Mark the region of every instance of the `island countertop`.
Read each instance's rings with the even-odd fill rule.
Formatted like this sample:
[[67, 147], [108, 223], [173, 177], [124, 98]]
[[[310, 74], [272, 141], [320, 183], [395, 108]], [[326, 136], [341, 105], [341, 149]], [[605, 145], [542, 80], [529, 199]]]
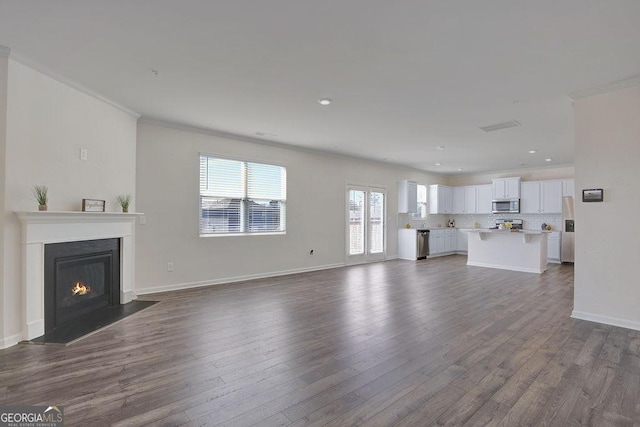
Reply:
[[554, 232], [551, 230], [509, 230], [487, 229], [483, 229], [479, 228], [473, 229], [463, 229], [468, 232], [485, 233], [500, 233], [504, 234], [508, 233], [519, 234], [546, 234]]

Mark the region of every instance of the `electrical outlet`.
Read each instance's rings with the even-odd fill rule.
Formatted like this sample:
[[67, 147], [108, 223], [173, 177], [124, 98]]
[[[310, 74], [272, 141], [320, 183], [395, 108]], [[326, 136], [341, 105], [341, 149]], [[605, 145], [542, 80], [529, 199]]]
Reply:
[[172, 262], [168, 262], [167, 265], [167, 271], [169, 272], [173, 272], [174, 270], [174, 263]]
[[144, 216], [140, 216], [139, 219], [139, 224], [144, 225], [146, 224], [146, 217]]

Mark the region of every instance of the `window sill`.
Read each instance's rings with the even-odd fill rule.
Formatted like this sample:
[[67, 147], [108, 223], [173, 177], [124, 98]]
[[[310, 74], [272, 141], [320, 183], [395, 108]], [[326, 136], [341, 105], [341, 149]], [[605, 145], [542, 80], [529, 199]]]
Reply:
[[231, 237], [244, 236], [242, 237], [251, 236], [273, 236], [286, 235], [286, 231], [281, 232], [273, 232], [251, 233], [230, 233], [208, 234], [201, 234], [198, 236], [202, 238], [219, 237]]

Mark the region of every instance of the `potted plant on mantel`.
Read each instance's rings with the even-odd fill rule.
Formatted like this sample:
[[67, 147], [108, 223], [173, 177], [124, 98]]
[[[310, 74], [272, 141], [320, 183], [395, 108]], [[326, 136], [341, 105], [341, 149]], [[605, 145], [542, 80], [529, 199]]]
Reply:
[[122, 213], [126, 213], [128, 212], [129, 204], [130, 206], [131, 196], [129, 195], [118, 195], [117, 198], [118, 203], [119, 203], [122, 208]]
[[36, 185], [33, 189], [33, 193], [39, 205], [39, 211], [47, 211], [48, 207], [47, 205], [48, 201], [48, 187], [44, 185]]

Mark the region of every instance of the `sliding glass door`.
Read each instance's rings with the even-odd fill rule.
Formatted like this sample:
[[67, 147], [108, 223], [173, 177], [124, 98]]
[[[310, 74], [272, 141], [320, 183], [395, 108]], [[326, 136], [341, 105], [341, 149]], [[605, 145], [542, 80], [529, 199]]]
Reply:
[[347, 186], [347, 264], [355, 264], [381, 260], [385, 259], [386, 243], [386, 195], [385, 190], [373, 187]]

